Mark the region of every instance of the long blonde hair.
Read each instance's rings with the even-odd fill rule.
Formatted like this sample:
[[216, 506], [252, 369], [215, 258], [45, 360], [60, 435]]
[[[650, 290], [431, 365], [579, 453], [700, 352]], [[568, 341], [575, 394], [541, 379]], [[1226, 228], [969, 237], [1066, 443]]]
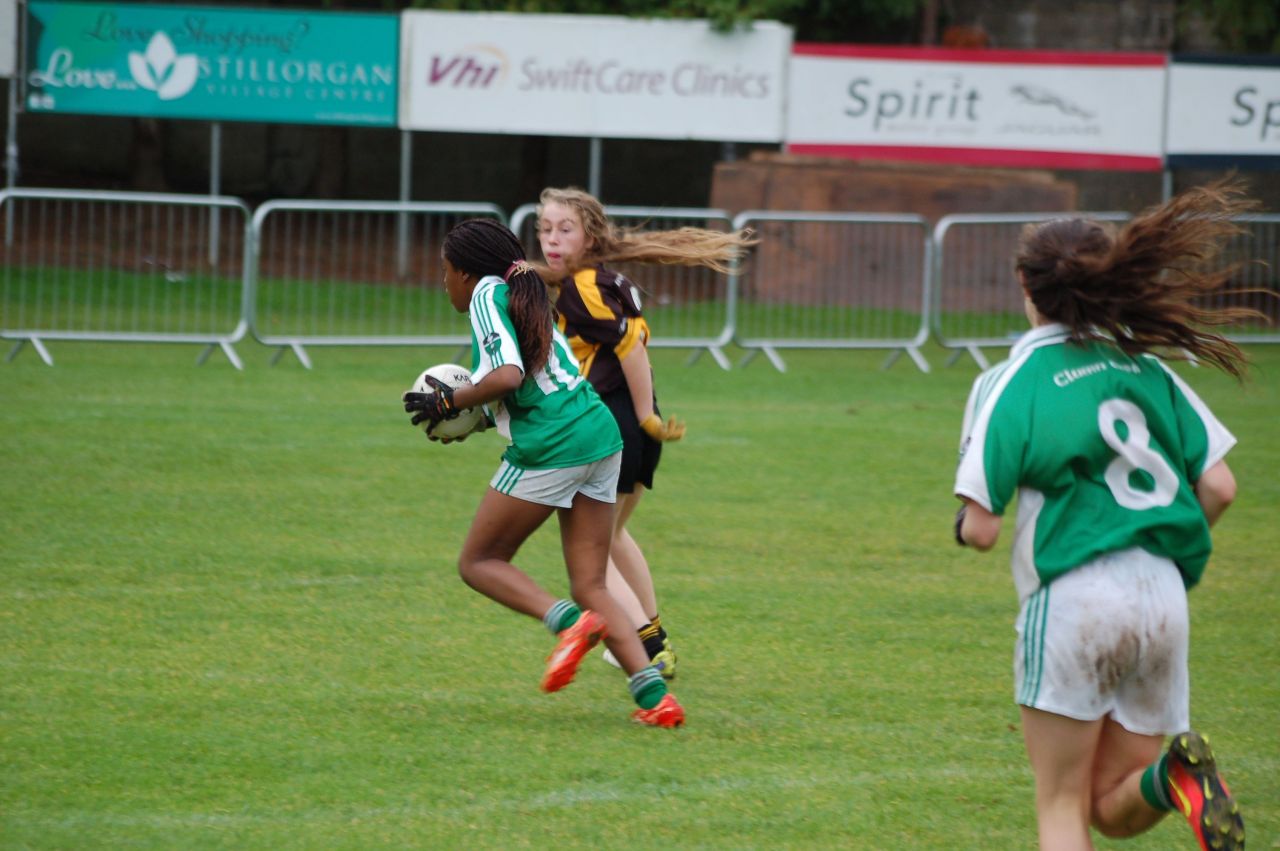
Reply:
[[601, 202], [591, 194], [575, 187], [544, 189], [540, 195], [536, 216], [541, 219], [545, 206], [552, 203], [560, 204], [576, 212], [580, 219], [585, 235], [593, 242], [579, 262], [584, 265], [633, 262], [706, 267], [719, 272], [728, 272], [733, 261], [743, 256], [748, 248], [759, 242], [748, 228], [732, 232], [721, 232], [703, 228], [685, 227], [670, 230], [654, 231], [616, 227], [609, 218]]

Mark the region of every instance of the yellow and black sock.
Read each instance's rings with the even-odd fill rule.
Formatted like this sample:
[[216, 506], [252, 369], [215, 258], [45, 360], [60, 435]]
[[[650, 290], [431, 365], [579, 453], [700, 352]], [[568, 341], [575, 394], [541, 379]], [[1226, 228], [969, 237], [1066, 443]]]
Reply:
[[663, 650], [663, 639], [664, 635], [656, 617], [652, 621], [642, 626], [637, 631], [639, 637], [649, 658], [652, 659]]

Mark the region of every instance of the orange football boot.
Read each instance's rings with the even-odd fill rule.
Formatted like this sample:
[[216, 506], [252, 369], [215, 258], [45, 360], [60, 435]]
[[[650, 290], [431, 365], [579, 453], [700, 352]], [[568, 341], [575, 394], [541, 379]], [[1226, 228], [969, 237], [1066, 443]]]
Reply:
[[1233, 851], [1244, 848], [1244, 824], [1237, 805], [1218, 773], [1208, 739], [1192, 731], [1175, 736], [1169, 748], [1166, 766], [1169, 779], [1169, 797], [1189, 822], [1198, 839], [1201, 851]]
[[607, 635], [606, 621], [602, 616], [590, 610], [584, 610], [574, 624], [560, 632], [558, 644], [548, 658], [546, 671], [541, 684], [542, 690], [549, 693], [558, 691], [573, 681], [581, 661], [586, 654]]
[[632, 718], [635, 722], [653, 726], [671, 728], [683, 725], [685, 718], [684, 710], [673, 694], [667, 693], [657, 705], [650, 709], [638, 709], [633, 712]]

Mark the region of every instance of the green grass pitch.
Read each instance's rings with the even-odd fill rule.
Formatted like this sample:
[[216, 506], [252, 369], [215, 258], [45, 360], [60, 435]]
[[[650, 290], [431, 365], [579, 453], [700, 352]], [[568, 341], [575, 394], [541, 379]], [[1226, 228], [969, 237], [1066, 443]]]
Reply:
[[[952, 483], [961, 409], [976, 367], [928, 350], [935, 372], [921, 375], [905, 359], [882, 372], [882, 353], [786, 352], [786, 375], [760, 359], [731, 373], [677, 351], [654, 352], [663, 409], [688, 421], [688, 438], [665, 451], [656, 489], [641, 505], [631, 527], [653, 564], [664, 616], [681, 656], [676, 691], [690, 714], [687, 727], [673, 732], [632, 726], [623, 677], [593, 654], [572, 687], [549, 697], [537, 687], [551, 639], [541, 627], [471, 592], [457, 578], [453, 559], [501, 449], [492, 433], [449, 447], [428, 443], [399, 410], [398, 395], [425, 365], [455, 359], [455, 350], [313, 350], [314, 371], [245, 342], [243, 373], [217, 356], [197, 368], [195, 347], [52, 343], [53, 369], [27, 351], [0, 370], [0, 846], [8, 848], [840, 848], [1025, 849], [1035, 844], [1033, 793], [1011, 690], [1014, 596], [1005, 541], [986, 557], [951, 543]], [[1217, 529], [1215, 560], [1191, 597], [1193, 722], [1210, 734], [1247, 819], [1251, 848], [1280, 848], [1280, 522], [1280, 350], [1253, 346], [1253, 379], [1242, 387], [1209, 369], [1181, 369], [1241, 441], [1231, 456], [1241, 496]], [[553, 591], [566, 589], [554, 524], [531, 539], [517, 561]], [[1173, 816], [1144, 837], [1099, 848], [1194, 848], [1188, 829]]]

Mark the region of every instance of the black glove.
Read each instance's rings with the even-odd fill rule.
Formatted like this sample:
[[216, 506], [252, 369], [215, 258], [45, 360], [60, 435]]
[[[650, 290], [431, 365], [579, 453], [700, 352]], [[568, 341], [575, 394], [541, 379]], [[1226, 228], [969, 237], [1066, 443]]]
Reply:
[[963, 539], [962, 531], [963, 523], [966, 516], [967, 508], [967, 503], [961, 505], [956, 514], [954, 525], [954, 536], [958, 545], [963, 546], [967, 546], [967, 542]]
[[453, 388], [433, 376], [427, 375], [424, 380], [433, 388], [433, 392], [406, 391], [402, 396], [405, 412], [414, 414], [410, 422], [416, 426], [428, 419], [432, 425], [441, 421], [455, 418], [460, 414], [453, 402]]

